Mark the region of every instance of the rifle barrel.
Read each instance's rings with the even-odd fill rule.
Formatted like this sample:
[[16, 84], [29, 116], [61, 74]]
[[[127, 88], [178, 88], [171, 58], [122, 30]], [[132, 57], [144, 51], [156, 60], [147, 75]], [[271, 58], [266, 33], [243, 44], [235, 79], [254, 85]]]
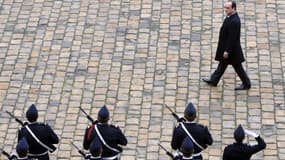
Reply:
[[72, 142], [71, 143], [77, 150], [81, 150]]
[[85, 110], [80, 107], [78, 108], [84, 113], [88, 120], [90, 120], [94, 125], [95, 121], [89, 116], [91, 115], [89, 115], [84, 111]]
[[170, 111], [177, 121], [179, 120], [179, 116], [166, 104], [163, 105]]
[[2, 150], [1, 153], [7, 157], [9, 158], [10, 156], [6, 151]]
[[9, 115], [17, 121], [15, 122], [17, 122], [23, 126], [25, 125], [24, 122], [23, 122], [15, 116], [10, 112], [6, 110], [5, 112]]
[[84, 152], [77, 147], [72, 141], [71, 143], [77, 150], [84, 158], [85, 156]]
[[172, 152], [170, 152], [160, 144], [159, 145], [166, 153], [166, 154], [172, 158], [174, 158], [173, 154], [170, 153]]

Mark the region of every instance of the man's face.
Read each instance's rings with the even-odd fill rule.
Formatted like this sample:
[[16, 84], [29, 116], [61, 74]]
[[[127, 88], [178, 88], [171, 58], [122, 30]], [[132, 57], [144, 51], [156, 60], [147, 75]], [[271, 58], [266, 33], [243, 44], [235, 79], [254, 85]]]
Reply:
[[227, 2], [223, 4], [225, 5], [224, 6], [225, 12], [227, 15], [230, 15], [236, 10], [232, 8], [232, 2]]

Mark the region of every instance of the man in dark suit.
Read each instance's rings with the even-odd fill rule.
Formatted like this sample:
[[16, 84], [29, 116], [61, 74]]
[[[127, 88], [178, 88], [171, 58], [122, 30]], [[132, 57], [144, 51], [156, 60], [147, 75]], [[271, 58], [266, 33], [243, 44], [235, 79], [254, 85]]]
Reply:
[[[248, 130], [244, 130], [240, 124], [235, 131], [234, 134], [234, 136], [236, 143], [234, 143], [225, 147], [223, 155], [223, 160], [250, 160], [251, 156], [256, 153], [266, 148], [266, 144], [262, 138], [260, 136], [253, 132]], [[245, 137], [245, 134], [249, 136], [254, 137], [258, 143], [259, 144], [253, 145], [251, 145], [242, 143]]]
[[18, 141], [19, 141], [24, 137], [26, 137], [28, 143], [29, 149], [28, 157], [30, 158], [34, 158], [40, 160], [49, 160], [49, 156], [48, 151], [52, 152], [53, 150], [54, 152], [55, 148], [52, 144], [57, 144], [59, 141], [58, 137], [51, 128], [48, 124], [42, 123], [37, 122], [38, 115], [38, 111], [33, 103], [29, 108], [26, 113], [26, 117], [28, 121], [28, 124], [27, 124], [19, 130], [18, 135]]
[[234, 89], [237, 90], [247, 90], [251, 88], [251, 85], [250, 80], [245, 71], [243, 68], [242, 64], [245, 60], [241, 47], [240, 42], [240, 30], [241, 26], [240, 19], [236, 11], [236, 2], [232, 1], [229, 1], [224, 4], [225, 11], [227, 15], [220, 30], [218, 45], [215, 58], [216, 61], [220, 61], [217, 68], [211, 76], [209, 80], [204, 78], [202, 79], [207, 83], [212, 86], [217, 86], [217, 85], [219, 81], [226, 69], [229, 64], [232, 65], [242, 82], [242, 84]]
[[110, 116], [109, 117], [109, 112], [106, 106], [105, 105], [99, 110], [98, 115], [97, 123], [89, 126], [88, 127], [85, 132], [83, 144], [84, 149], [88, 150], [90, 147], [90, 145], [94, 138], [99, 138], [102, 145], [103, 150], [102, 155], [101, 154], [102, 159], [116, 160], [118, 159], [118, 155], [122, 152], [122, 147], [121, 149], [120, 145], [127, 145], [127, 140], [125, 136], [122, 132], [119, 127], [109, 124], [108, 123]]
[[209, 146], [207, 145], [212, 145], [213, 141], [212, 137], [207, 127], [196, 123], [195, 121], [196, 117], [196, 110], [191, 102], [190, 102], [186, 108], [184, 112], [184, 116], [185, 122], [179, 122], [177, 126], [174, 129], [171, 143], [172, 149], [177, 150], [182, 156], [183, 151], [181, 146], [185, 138], [186, 137], [190, 137], [189, 135], [191, 135], [191, 140], [193, 142], [194, 148], [193, 155], [192, 153], [193, 160], [202, 160], [203, 158], [201, 152]]

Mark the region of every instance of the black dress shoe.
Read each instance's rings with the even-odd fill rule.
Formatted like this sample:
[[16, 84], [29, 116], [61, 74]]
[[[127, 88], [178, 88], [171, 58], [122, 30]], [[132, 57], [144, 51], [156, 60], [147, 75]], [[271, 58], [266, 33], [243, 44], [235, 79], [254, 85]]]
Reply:
[[248, 90], [252, 87], [249, 85], [245, 85], [241, 84], [241, 85], [235, 88], [235, 90]]
[[213, 86], [217, 86], [217, 83], [216, 83], [209, 79], [203, 78], [201, 79], [209, 85]]

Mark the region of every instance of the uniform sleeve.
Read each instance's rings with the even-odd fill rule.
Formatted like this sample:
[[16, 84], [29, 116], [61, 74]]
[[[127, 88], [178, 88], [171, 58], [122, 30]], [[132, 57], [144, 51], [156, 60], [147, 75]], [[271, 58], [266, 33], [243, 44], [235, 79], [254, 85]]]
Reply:
[[223, 158], [221, 159], [226, 160], [230, 160], [229, 155], [228, 147], [227, 147], [224, 149]]
[[124, 145], [127, 145], [128, 142], [125, 136], [122, 132], [120, 128], [118, 126], [117, 130], [118, 128], [118, 133], [117, 134], [119, 138], [118, 141], [119, 139], [118, 144], [126, 146]]
[[204, 144], [211, 145], [212, 145], [213, 141], [213, 139], [208, 129], [208, 127], [205, 127], [205, 140]]
[[172, 137], [171, 145], [172, 149], [176, 150], [180, 148], [182, 141], [180, 140], [181, 138], [180, 139], [181, 135], [179, 131], [179, 128], [177, 127], [175, 128], [174, 129]]
[[57, 135], [51, 128], [47, 123], [46, 126], [46, 127], [48, 131], [49, 135], [49, 142], [53, 144], [58, 144], [59, 143], [59, 139]]
[[18, 142], [21, 140], [24, 135], [23, 136], [23, 132], [22, 129], [19, 129], [18, 132]]
[[250, 145], [248, 149], [251, 155], [252, 154], [253, 154], [258, 152], [266, 148], [266, 144], [264, 140], [259, 136], [255, 138], [258, 143], [258, 144], [251, 146]]

